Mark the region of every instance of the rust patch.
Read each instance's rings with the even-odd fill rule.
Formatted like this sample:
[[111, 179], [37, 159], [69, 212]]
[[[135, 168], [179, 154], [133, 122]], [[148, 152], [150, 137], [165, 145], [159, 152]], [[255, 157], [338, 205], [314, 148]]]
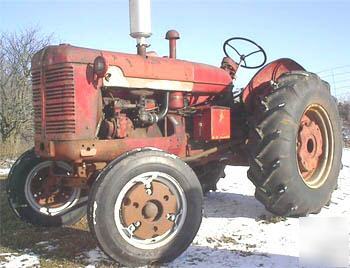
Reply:
[[299, 130], [297, 148], [299, 168], [304, 179], [307, 180], [311, 177], [318, 166], [321, 156], [323, 152], [323, 140], [321, 131], [316, 121], [313, 120], [305, 114], [304, 114], [301, 120]]
[[157, 181], [152, 181], [152, 191], [147, 193], [144, 183], [139, 182], [128, 191], [123, 200], [121, 211], [121, 216], [126, 227], [137, 223], [138, 226], [133, 235], [140, 239], [150, 239], [164, 234], [174, 226], [174, 222], [168, 219], [166, 215], [174, 215], [177, 211], [177, 199], [166, 185]]

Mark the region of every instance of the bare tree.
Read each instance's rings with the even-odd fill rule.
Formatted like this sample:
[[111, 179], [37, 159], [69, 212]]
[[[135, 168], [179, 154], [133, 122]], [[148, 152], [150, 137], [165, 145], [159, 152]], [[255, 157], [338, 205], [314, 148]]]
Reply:
[[16, 146], [24, 139], [28, 141], [33, 135], [33, 117], [32, 94], [30, 78], [30, 64], [32, 56], [39, 50], [46, 46], [52, 40], [51, 36], [45, 36], [41, 35], [38, 29], [28, 29], [17, 33], [0, 33], [0, 133], [2, 142], [10, 143]]
[[340, 116], [344, 123], [346, 123], [350, 124], [350, 103], [349, 101], [345, 101], [343, 102], [339, 102], [338, 104], [338, 108]]

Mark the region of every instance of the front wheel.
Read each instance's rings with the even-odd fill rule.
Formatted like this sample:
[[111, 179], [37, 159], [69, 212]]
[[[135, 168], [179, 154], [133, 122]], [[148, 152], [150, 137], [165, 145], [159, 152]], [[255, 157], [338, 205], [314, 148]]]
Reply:
[[261, 100], [261, 106], [255, 108], [251, 121], [253, 122], [250, 132], [248, 147], [250, 158], [250, 167], [248, 171], [248, 177], [256, 186], [256, 196], [265, 206], [268, 210], [278, 215], [291, 216], [302, 216], [312, 213], [318, 213], [321, 209], [330, 199], [333, 191], [337, 185], [337, 180], [341, 166], [342, 144], [340, 121], [336, 103], [330, 93], [329, 85], [314, 74], [305, 72], [293, 72], [284, 75], [277, 81], [275, 89]]
[[9, 204], [13, 211], [21, 220], [37, 226], [56, 227], [73, 224], [81, 219], [86, 213], [86, 206], [87, 198], [83, 193], [81, 189], [64, 186], [60, 182], [52, 173], [59, 175], [65, 175], [72, 172], [70, 164], [60, 161], [55, 162], [51, 161], [45, 161], [35, 155], [34, 150], [29, 150], [19, 157], [11, 169], [8, 177], [7, 190]]
[[171, 261], [183, 252], [193, 240], [200, 226], [202, 215], [202, 193], [200, 184], [195, 174], [189, 166], [176, 157], [160, 151], [152, 151], [137, 152], [109, 166], [102, 171], [94, 184], [89, 198], [88, 215], [89, 226], [103, 251], [113, 259], [125, 265], [132, 266], [138, 266]]

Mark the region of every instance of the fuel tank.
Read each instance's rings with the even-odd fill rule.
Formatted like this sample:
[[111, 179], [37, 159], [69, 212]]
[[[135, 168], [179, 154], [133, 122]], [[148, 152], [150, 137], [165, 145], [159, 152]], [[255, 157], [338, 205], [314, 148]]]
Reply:
[[77, 47], [65, 44], [62, 45], [46, 47], [43, 51], [39, 51], [34, 57], [32, 61], [32, 69], [42, 68], [44, 66], [50, 66], [68, 63], [73, 64], [83, 64], [87, 66], [93, 64], [94, 59], [98, 56], [103, 56], [107, 61], [109, 67], [107, 72], [109, 75], [108, 79], [103, 79], [104, 86], [134, 88], [145, 88], [157, 90], [166, 90], [183, 91], [206, 95], [217, 94], [226, 90], [231, 85], [232, 80], [228, 73], [222, 69], [214, 66], [164, 57], [159, 57], [151, 56], [143, 57], [139, 55], [97, 50]]

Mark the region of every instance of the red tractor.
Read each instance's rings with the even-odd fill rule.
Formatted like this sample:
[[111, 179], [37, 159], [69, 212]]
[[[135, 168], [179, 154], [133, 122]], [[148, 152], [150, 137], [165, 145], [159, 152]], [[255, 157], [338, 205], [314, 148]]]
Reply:
[[[217, 180], [222, 177], [225, 165], [249, 165], [248, 177], [256, 187], [255, 197], [272, 213], [285, 216], [303, 216], [320, 211], [330, 200], [341, 166], [342, 145], [339, 119], [336, 103], [331, 95], [329, 84], [291, 59], [280, 59], [265, 65], [266, 55], [262, 47], [250, 40], [237, 37], [226, 40], [223, 47], [225, 55], [220, 68], [204, 64], [176, 59], [176, 44], [179, 34], [174, 30], [167, 32], [170, 52], [168, 57], [159, 57], [153, 52], [147, 52], [146, 38], [150, 36], [149, 1], [130, 0], [131, 36], [137, 38], [137, 55], [81, 48], [65, 44], [47, 47], [37, 52], [32, 61], [32, 77], [35, 133], [35, 148], [24, 153], [13, 166], [8, 177], [8, 199], [13, 210], [23, 221], [40, 226], [59, 226], [73, 224], [87, 214], [90, 229], [104, 252], [114, 260], [130, 266], [172, 261], [190, 245], [200, 226], [202, 215], [202, 197], [205, 192], [216, 189]], [[261, 68], [246, 87], [238, 92], [233, 90], [236, 73], [239, 68]], [[257, 48], [244, 55], [236, 47], [237, 42], [248, 42]], [[252, 67], [247, 60], [260, 54], [262, 63]]]

